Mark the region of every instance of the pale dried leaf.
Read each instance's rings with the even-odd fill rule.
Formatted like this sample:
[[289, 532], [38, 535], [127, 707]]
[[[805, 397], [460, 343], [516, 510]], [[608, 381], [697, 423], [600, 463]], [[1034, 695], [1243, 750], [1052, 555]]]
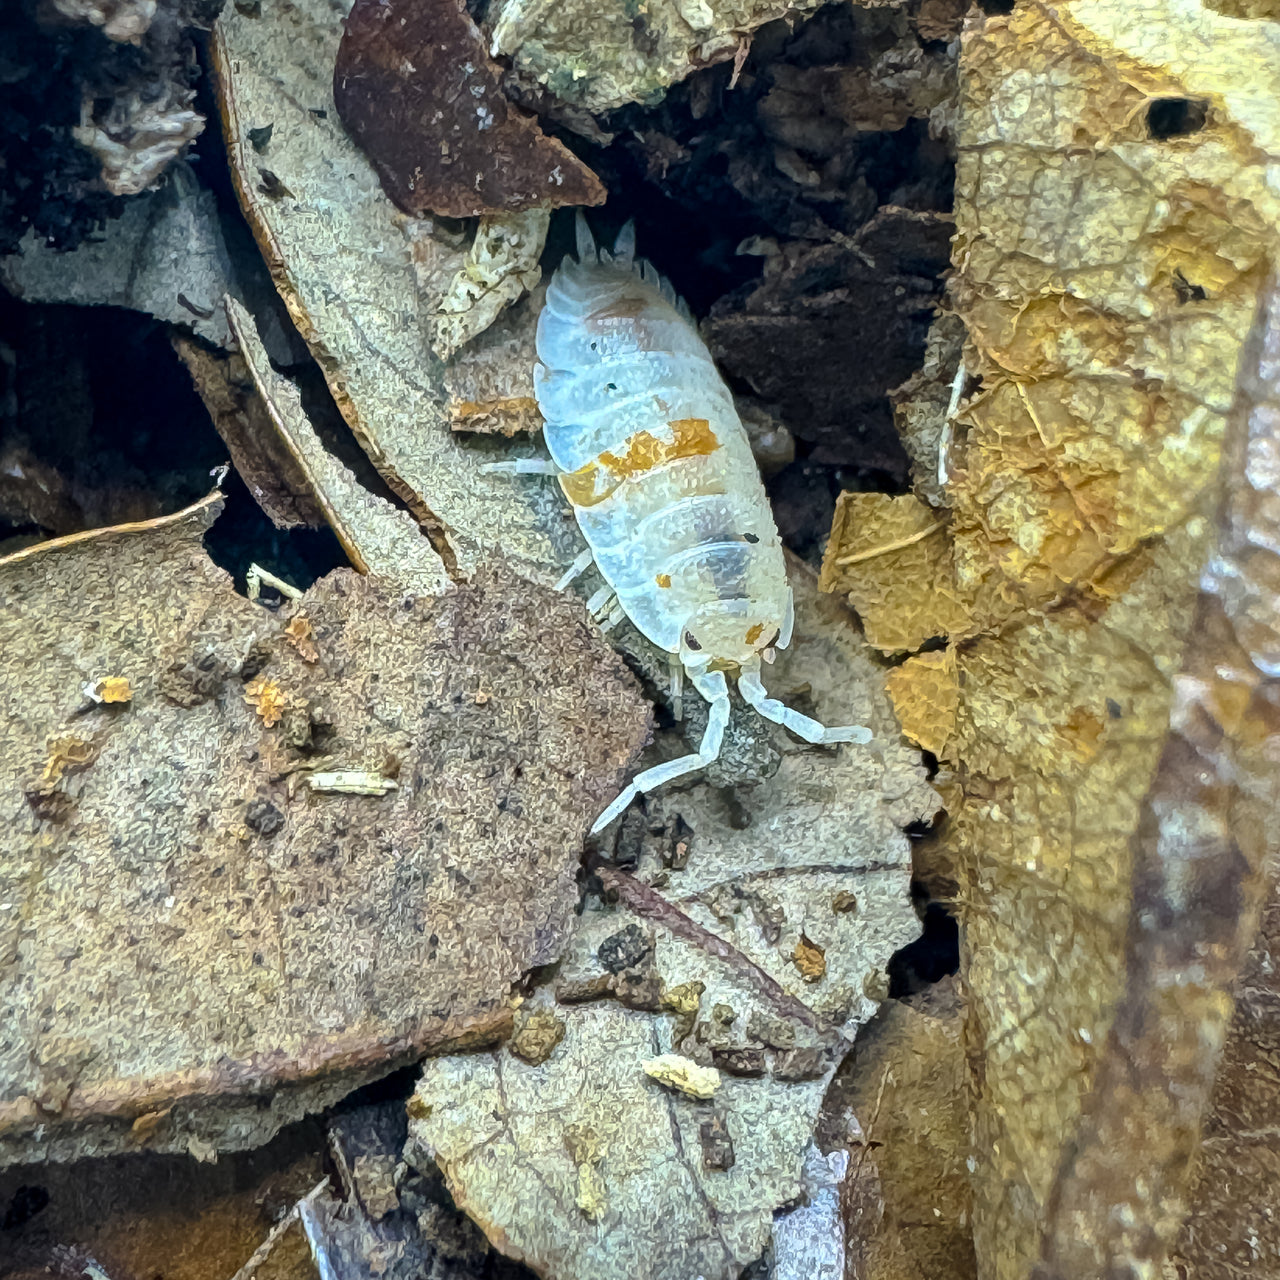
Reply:
[[[325, 375], [336, 402], [374, 464], [437, 540], [438, 551], [466, 575], [490, 552], [502, 552], [520, 571], [550, 583], [576, 553], [577, 535], [561, 502], [478, 471], [487, 457], [472, 450], [448, 427], [441, 363], [430, 347], [430, 331], [440, 300], [463, 263], [465, 253], [432, 236], [430, 226], [397, 214], [366, 159], [342, 128], [333, 105], [331, 73], [341, 33], [341, 14], [321, 0], [304, 0], [288, 6], [267, 5], [253, 18], [228, 5], [214, 29], [213, 58], [231, 164], [241, 202], [292, 316]], [[289, 199], [267, 193], [248, 133], [272, 122], [270, 173], [292, 193]]]
[[273, 368], [251, 317], [233, 298], [226, 303], [235, 338], [280, 437], [311, 488], [314, 498], [356, 569], [390, 578], [429, 594], [444, 590], [449, 580], [442, 561], [411, 515], [364, 488], [346, 466], [325, 448], [303, 410], [299, 388]]
[[[510, 1025], [509, 987], [530, 967], [552, 961], [572, 920], [582, 833], [618, 784], [646, 730], [646, 713], [621, 662], [589, 626], [579, 604], [496, 572], [434, 597], [338, 570], [304, 596], [323, 661], [307, 664], [280, 635], [281, 621], [236, 593], [200, 544], [221, 503], [216, 495], [171, 518], [43, 543], [0, 562], [0, 796], [0, 999], [9, 1011], [7, 1047], [0, 1048], [0, 1161], [62, 1159], [137, 1147], [136, 1118], [173, 1108], [143, 1134], [151, 1150], [189, 1150], [203, 1158], [262, 1142], [282, 1125], [431, 1046], [492, 1035]], [[314, 795], [297, 784], [311, 733], [323, 730], [335, 763], [398, 774], [390, 795]], [[84, 707], [80, 687], [104, 668], [130, 681], [130, 708]], [[268, 729], [244, 698], [241, 669], [266, 667], [251, 683], [288, 695], [281, 723]], [[54, 746], [71, 728], [87, 747]]]

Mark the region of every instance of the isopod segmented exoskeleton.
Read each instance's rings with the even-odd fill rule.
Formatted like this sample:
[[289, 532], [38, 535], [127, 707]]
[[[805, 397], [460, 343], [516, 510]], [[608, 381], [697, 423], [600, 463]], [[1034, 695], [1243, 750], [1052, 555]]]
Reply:
[[610, 620], [626, 617], [653, 643], [673, 656], [673, 686], [682, 670], [712, 709], [698, 751], [641, 772], [597, 819], [593, 833], [619, 816], [639, 791], [648, 791], [717, 759], [729, 714], [726, 672], [737, 671], [738, 690], [759, 713], [813, 743], [869, 742], [870, 732], [858, 726], [828, 728], [768, 696], [760, 680], [761, 665], [791, 639], [792, 601], [780, 539], [745, 429], [685, 305], [650, 263], [635, 258], [634, 227], [624, 227], [612, 254], [598, 250], [581, 214], [578, 220], [578, 261], [565, 258], [550, 283], [538, 324], [535, 387], [553, 465], [527, 460], [493, 469], [556, 473], [589, 547], [560, 582], [565, 585], [594, 561], [609, 587], [590, 602], [598, 608], [615, 593]]

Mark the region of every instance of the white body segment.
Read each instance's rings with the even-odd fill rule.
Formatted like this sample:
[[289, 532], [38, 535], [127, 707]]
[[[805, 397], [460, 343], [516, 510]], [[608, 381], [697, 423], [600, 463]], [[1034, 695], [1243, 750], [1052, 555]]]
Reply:
[[[553, 276], [538, 326], [535, 386], [549, 451], [596, 565], [616, 597], [612, 622], [624, 613], [647, 638], [670, 654], [713, 708], [698, 752], [641, 773], [592, 827], [599, 831], [637, 795], [716, 759], [729, 715], [725, 671], [738, 670], [740, 692], [757, 711], [812, 742], [869, 741], [869, 731], [856, 727], [829, 729], [769, 698], [759, 680], [760, 663], [790, 641], [791, 601], [780, 539], [747, 437], [732, 400], [683, 302], [648, 263], [634, 259], [634, 230], [625, 228], [613, 255], [598, 252], [580, 215], [579, 261], [565, 260]], [[582, 556], [562, 581], [566, 583], [590, 563]], [[596, 593], [594, 610], [608, 614], [611, 603]]]

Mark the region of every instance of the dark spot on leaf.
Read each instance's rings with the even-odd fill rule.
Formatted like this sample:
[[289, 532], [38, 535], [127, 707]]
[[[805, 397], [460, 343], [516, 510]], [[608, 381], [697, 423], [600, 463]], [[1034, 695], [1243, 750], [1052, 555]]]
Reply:
[[248, 140], [255, 151], [260, 153], [264, 151], [272, 136], [274, 125], [268, 124], [259, 128], [249, 129], [247, 133]]

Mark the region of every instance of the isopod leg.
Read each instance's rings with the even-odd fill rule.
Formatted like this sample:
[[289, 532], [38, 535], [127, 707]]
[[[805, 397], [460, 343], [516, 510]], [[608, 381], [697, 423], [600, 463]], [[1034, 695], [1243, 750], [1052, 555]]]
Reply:
[[572, 582], [590, 567], [593, 562], [593, 551], [588, 547], [581, 552], [554, 586], [554, 591], [561, 591], [568, 587]]
[[744, 670], [739, 677], [738, 686], [744, 698], [761, 716], [790, 730], [806, 741], [817, 744], [831, 744], [844, 742], [869, 743], [872, 737], [871, 730], [861, 726], [828, 727], [798, 712], [767, 694], [756, 672]]
[[607, 584], [600, 588], [590, 597], [586, 603], [587, 612], [596, 618], [606, 615], [612, 607], [615, 599], [613, 588]]
[[669, 666], [670, 680], [669, 690], [674, 721], [680, 722], [683, 718], [683, 665], [677, 657], [673, 655]]
[[626, 616], [625, 612], [620, 604], [615, 603], [609, 611], [607, 616], [601, 626], [602, 633], [606, 633], [622, 621]]
[[650, 791], [668, 782], [704, 767], [718, 759], [729, 714], [728, 691], [723, 672], [698, 673], [692, 677], [694, 685], [710, 703], [710, 715], [698, 751], [653, 767], [640, 773], [603, 812], [591, 828], [591, 834], [597, 834], [623, 813], [638, 793]]

